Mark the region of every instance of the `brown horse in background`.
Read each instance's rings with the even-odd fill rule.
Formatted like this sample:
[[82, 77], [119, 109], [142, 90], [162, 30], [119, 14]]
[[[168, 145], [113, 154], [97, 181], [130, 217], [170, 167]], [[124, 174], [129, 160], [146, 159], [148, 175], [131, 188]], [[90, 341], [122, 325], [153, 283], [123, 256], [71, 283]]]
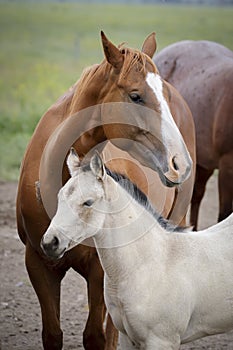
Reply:
[[219, 169], [218, 179], [219, 195], [219, 211], [218, 222], [227, 217], [232, 212], [233, 190], [233, 52], [225, 47], [214, 42], [204, 41], [183, 41], [170, 45], [155, 56], [154, 60], [162, 77], [175, 86], [185, 99], [191, 110], [194, 119], [196, 131], [197, 159], [196, 177], [193, 195], [191, 205], [191, 223], [196, 230], [197, 226], [199, 206], [204, 194], [207, 181], [213, 173], [214, 169]]
[[[158, 173], [161, 181], [157, 179], [157, 185], [168, 191], [165, 204], [167, 213], [176, 213], [177, 224], [185, 217], [192, 192], [194, 178], [190, 174], [195, 164], [195, 140], [194, 127], [190, 111], [180, 94], [170, 85], [162, 81], [151, 58], [156, 50], [156, 43], [154, 33], [145, 40], [141, 51], [114, 46], [102, 32], [102, 42], [106, 59], [103, 62], [84, 71], [79, 81], [45, 113], [38, 125], [27, 148], [22, 165], [17, 198], [17, 221], [20, 238], [26, 246], [26, 266], [31, 281], [40, 302], [43, 326], [42, 335], [44, 350], [60, 350], [62, 346], [62, 331], [60, 325], [60, 290], [61, 282], [67, 270], [71, 267], [86, 279], [88, 291], [89, 314], [83, 337], [84, 349], [116, 349], [117, 333], [108, 317], [105, 335], [103, 325], [106, 311], [103, 296], [103, 272], [94, 248], [87, 245], [78, 245], [64, 255], [62, 259], [55, 261], [45, 256], [40, 247], [40, 242], [56, 209], [57, 193], [59, 189], [69, 178], [67, 167], [63, 164], [72, 143], [82, 159], [97, 146], [100, 151], [113, 148], [119, 150], [114, 159], [108, 159], [115, 169], [126, 174], [130, 179], [143, 189], [147, 188], [147, 175], [139, 167], [140, 163]], [[131, 160], [121, 157], [126, 151]], [[182, 191], [177, 192], [174, 186], [181, 186]], [[112, 146], [109, 148], [108, 140], [111, 140]], [[51, 251], [55, 248], [51, 245]]]

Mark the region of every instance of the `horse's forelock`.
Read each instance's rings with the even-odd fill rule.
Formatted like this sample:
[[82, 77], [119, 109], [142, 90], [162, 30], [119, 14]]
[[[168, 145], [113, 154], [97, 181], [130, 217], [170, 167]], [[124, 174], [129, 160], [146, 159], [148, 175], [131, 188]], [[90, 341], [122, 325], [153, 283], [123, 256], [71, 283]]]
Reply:
[[138, 50], [132, 49], [122, 46], [121, 51], [124, 56], [124, 63], [121, 71], [120, 78], [126, 78], [127, 74], [129, 73], [131, 69], [137, 66], [138, 71], [141, 72], [146, 73], [146, 64], [148, 63], [152, 66], [155, 71], [157, 69], [156, 68], [152, 60], [144, 53]]
[[141, 72], [145, 72], [146, 68], [146, 55], [141, 52], [137, 50], [133, 50], [128, 48], [123, 47], [121, 50], [121, 51], [124, 55], [124, 63], [120, 74], [122, 78], [125, 78], [128, 74], [131, 69], [136, 66], [140, 73]]

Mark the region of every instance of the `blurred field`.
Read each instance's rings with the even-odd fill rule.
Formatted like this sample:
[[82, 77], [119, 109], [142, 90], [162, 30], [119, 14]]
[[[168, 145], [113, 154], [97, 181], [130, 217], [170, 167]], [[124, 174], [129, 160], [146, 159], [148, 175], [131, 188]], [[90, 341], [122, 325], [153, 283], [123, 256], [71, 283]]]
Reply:
[[66, 3], [20, 3], [14, 2], [8, 3], [0, 2], [0, 40], [1, 44], [0, 59], [0, 92], [1, 96], [0, 111], [0, 179], [17, 179], [21, 160], [26, 146], [39, 119], [49, 106], [71, 85], [77, 80], [82, 70], [87, 66], [102, 60], [103, 56], [99, 33], [102, 28], [114, 43], [127, 42], [129, 46], [140, 48], [145, 36], [155, 30], [157, 34], [158, 50], [173, 42], [186, 39], [206, 39], [216, 41], [228, 47], [233, 49], [233, 7], [224, 8], [204, 7], [159, 6], [123, 5], [101, 5]]

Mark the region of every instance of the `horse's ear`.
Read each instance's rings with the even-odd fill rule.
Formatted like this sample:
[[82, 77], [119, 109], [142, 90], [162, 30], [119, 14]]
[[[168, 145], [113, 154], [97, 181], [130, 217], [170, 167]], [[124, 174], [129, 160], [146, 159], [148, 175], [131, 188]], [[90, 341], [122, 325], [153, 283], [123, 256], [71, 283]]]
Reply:
[[119, 70], [122, 68], [123, 62], [123, 56], [120, 50], [112, 43], [108, 40], [103, 31], [101, 31], [101, 38], [104, 51], [106, 59], [112, 66], [118, 70]]
[[76, 175], [80, 164], [80, 160], [78, 155], [75, 149], [72, 147], [70, 150], [70, 152], [67, 159], [67, 164], [70, 174], [72, 177]]
[[152, 58], [156, 50], [157, 46], [155, 36], [155, 32], [154, 32], [150, 34], [145, 40], [142, 47], [142, 52], [146, 54], [151, 58]]
[[99, 180], [103, 180], [104, 177], [106, 173], [105, 167], [102, 159], [98, 152], [95, 152], [95, 153], [92, 157], [90, 162], [90, 166], [93, 173], [96, 177]]

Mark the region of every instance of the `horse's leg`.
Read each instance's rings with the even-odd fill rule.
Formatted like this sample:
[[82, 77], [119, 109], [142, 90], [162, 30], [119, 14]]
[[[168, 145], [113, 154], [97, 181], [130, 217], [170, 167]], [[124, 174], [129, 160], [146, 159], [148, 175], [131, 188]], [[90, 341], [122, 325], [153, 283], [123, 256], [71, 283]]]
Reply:
[[104, 274], [95, 248], [80, 244], [72, 250], [70, 252], [70, 259], [72, 268], [84, 277], [87, 283], [89, 311], [87, 322], [83, 335], [83, 345], [86, 350], [115, 350], [117, 346], [117, 332], [110, 319], [107, 319], [106, 339], [103, 325], [105, 319], [106, 309], [104, 301], [103, 288], [103, 278]]
[[[83, 345], [86, 350], [105, 350], [105, 337], [103, 325], [105, 317], [106, 308], [105, 307], [103, 293], [103, 271], [101, 266], [99, 260], [97, 253], [95, 249], [84, 245], [80, 245], [75, 248], [75, 255], [72, 262], [72, 268], [83, 276], [87, 280], [88, 297], [89, 313], [85, 329], [83, 335]], [[79, 259], [75, 258], [79, 255]]]
[[87, 284], [88, 282], [88, 291], [89, 313], [87, 324], [84, 333], [84, 346], [86, 350], [115, 350], [117, 347], [118, 333], [113, 324], [109, 315], [107, 318], [106, 335], [104, 335], [103, 325], [106, 313], [106, 309], [104, 301], [103, 290], [103, 271], [99, 261], [98, 255], [95, 251], [89, 264], [90, 270], [89, 269]]
[[213, 173], [214, 169], [206, 169], [198, 165], [197, 164], [196, 171], [196, 175], [193, 193], [191, 203], [191, 207], [190, 222], [191, 224], [194, 228], [194, 230], [197, 230], [198, 216], [198, 215], [200, 204], [205, 192], [206, 184], [208, 180]]
[[105, 350], [113, 350], [117, 349], [118, 339], [118, 332], [113, 324], [112, 319], [109, 313], [108, 313], [107, 317], [106, 332], [106, 339]]
[[229, 152], [229, 153], [221, 157], [219, 164], [218, 186], [219, 188], [219, 214], [218, 221], [221, 221], [231, 214], [233, 207], [232, 209], [233, 199], [233, 180], [232, 182], [233, 176], [233, 152]]
[[42, 333], [43, 345], [45, 350], [62, 350], [62, 342], [63, 336], [62, 331], [60, 327], [60, 287], [61, 281], [64, 276], [64, 271], [63, 273], [56, 270], [49, 270], [48, 268], [35, 250], [31, 246], [27, 241], [26, 248], [26, 265], [29, 276], [32, 284], [38, 297], [40, 303], [42, 315], [42, 320], [43, 328]]

